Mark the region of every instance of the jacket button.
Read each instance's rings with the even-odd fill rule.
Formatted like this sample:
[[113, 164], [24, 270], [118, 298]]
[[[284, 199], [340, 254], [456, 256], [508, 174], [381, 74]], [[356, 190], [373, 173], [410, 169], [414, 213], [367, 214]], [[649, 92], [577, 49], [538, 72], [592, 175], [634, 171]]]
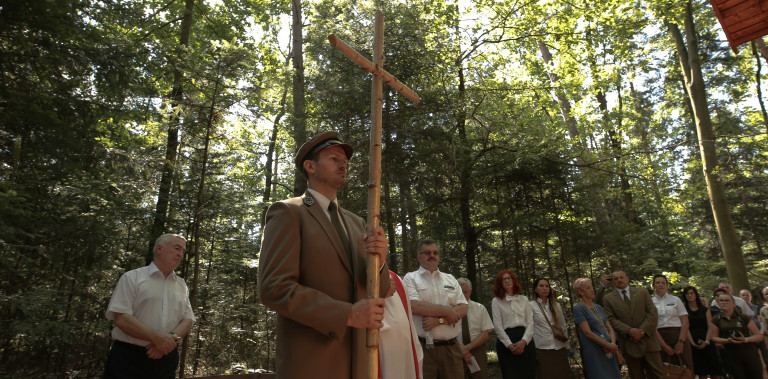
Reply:
[[334, 336], [335, 338], [335, 332], [331, 332], [330, 331], [329, 336], [333, 338]]

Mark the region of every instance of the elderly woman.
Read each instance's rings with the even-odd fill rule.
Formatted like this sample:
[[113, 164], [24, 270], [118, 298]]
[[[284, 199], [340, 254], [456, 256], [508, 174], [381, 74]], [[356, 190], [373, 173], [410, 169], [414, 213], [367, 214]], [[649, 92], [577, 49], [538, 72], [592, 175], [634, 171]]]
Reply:
[[494, 327], [497, 337], [496, 348], [503, 379], [520, 378], [535, 379], [535, 369], [536, 355], [533, 334], [534, 325], [531, 306], [527, 298], [521, 294], [522, 288], [515, 274], [509, 270], [502, 270], [497, 274], [494, 284], [492, 304], [492, 314]]
[[614, 331], [607, 319], [605, 312], [601, 306], [593, 303], [595, 292], [590, 279], [586, 278], [578, 278], [573, 285], [573, 289], [582, 299], [580, 303], [575, 305], [573, 309], [575, 323], [581, 332], [579, 338], [583, 351], [582, 360], [588, 378], [595, 379], [620, 379], [621, 375], [616, 356], [619, 351]]
[[709, 325], [709, 336], [711, 341], [725, 345], [722, 353], [724, 361], [728, 362], [728, 370], [735, 379], [762, 378], [762, 365], [756, 344], [762, 340], [762, 336], [750, 316], [735, 312], [735, 304], [733, 296], [724, 292], [716, 292], [715, 299], [722, 313], [713, 317]]
[[533, 339], [535, 343], [537, 360], [536, 370], [538, 378], [567, 378], [571, 376], [568, 360], [568, 351], [570, 347], [566, 333], [566, 326], [561, 307], [555, 300], [555, 295], [547, 279], [539, 278], [534, 283], [533, 288], [536, 298], [530, 302], [533, 314], [534, 324], [534, 330]]

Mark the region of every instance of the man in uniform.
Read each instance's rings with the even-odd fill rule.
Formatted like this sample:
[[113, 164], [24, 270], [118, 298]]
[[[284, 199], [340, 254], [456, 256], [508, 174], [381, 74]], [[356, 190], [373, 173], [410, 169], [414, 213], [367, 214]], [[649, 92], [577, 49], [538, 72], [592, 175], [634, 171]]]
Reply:
[[427, 239], [420, 241], [417, 249], [418, 253], [417, 259], [421, 267], [416, 271], [407, 273], [404, 279], [411, 303], [415, 322], [424, 353], [423, 373], [425, 379], [463, 379], [463, 358], [457, 338], [461, 330], [460, 320], [467, 315], [467, 304], [458, 282], [451, 274], [443, 273], [438, 270], [439, 258], [439, 251], [435, 241]]
[[265, 217], [263, 237], [259, 262], [258, 284], [262, 303], [278, 313], [276, 365], [278, 378], [304, 378], [318, 376], [337, 379], [364, 378], [368, 372], [365, 336], [365, 328], [381, 328], [385, 303], [382, 298], [368, 299], [366, 292], [366, 261], [368, 253], [380, 256], [380, 298], [389, 291], [390, 283], [386, 261], [387, 241], [380, 226], [367, 236], [363, 219], [338, 206], [336, 202], [337, 192], [347, 183], [347, 163], [353, 152], [352, 146], [344, 143], [336, 132], [328, 131], [311, 138], [298, 149], [294, 164], [308, 177], [308, 189], [302, 196], [274, 203], [269, 208]]

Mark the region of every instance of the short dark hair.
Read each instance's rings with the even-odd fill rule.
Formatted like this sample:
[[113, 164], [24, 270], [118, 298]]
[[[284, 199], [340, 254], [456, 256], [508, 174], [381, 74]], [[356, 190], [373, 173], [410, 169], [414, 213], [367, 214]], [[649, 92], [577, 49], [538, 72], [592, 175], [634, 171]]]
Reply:
[[417, 254], [421, 253], [421, 247], [425, 245], [433, 244], [437, 246], [437, 242], [431, 239], [422, 239], [417, 246]]

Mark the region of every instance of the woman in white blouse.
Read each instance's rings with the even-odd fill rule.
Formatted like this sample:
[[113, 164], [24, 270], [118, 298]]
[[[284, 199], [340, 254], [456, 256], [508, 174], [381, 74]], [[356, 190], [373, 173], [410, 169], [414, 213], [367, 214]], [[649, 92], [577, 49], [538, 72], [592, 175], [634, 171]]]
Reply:
[[534, 321], [534, 330], [533, 339], [535, 343], [537, 359], [536, 371], [539, 378], [570, 378], [571, 374], [568, 359], [568, 352], [570, 348], [566, 332], [566, 325], [560, 304], [556, 303], [554, 292], [551, 288], [547, 279], [540, 278], [535, 281], [533, 287], [536, 298], [530, 302]]
[[496, 348], [503, 379], [517, 378], [534, 379], [535, 375], [536, 351], [533, 336], [534, 324], [531, 305], [526, 297], [521, 294], [522, 288], [515, 274], [509, 270], [502, 270], [497, 274], [494, 284], [492, 305], [493, 323], [497, 338]]

